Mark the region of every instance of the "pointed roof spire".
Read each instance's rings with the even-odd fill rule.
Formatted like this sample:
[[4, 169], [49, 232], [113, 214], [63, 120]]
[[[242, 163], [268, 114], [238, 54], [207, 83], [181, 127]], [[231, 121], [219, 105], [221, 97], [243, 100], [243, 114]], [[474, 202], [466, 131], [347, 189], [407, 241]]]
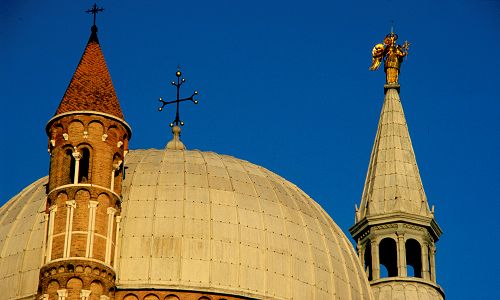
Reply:
[[87, 12], [94, 14], [94, 24], [91, 28], [91, 34], [84, 52], [73, 76], [56, 112], [56, 115], [77, 111], [94, 111], [111, 115], [122, 119], [124, 118], [105, 60], [100, 47], [97, 35], [97, 27], [95, 24], [95, 15], [103, 10], [94, 4], [93, 8]]
[[417, 164], [400, 98], [396, 87], [390, 87], [386, 86], [386, 93], [369, 165], [360, 207], [357, 216], [357, 222], [366, 217], [395, 213], [407, 213], [427, 217], [432, 217], [426, 197]]

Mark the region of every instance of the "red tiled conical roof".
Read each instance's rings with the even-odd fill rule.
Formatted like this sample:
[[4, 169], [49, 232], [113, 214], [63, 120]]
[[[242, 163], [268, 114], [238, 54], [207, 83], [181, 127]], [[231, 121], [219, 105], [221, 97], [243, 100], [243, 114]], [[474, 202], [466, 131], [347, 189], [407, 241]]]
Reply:
[[92, 32], [87, 45], [80, 61], [68, 87], [56, 112], [56, 115], [74, 111], [96, 111], [112, 115], [122, 119], [124, 118], [112, 82], [108, 69], [97, 38], [97, 28], [93, 26]]

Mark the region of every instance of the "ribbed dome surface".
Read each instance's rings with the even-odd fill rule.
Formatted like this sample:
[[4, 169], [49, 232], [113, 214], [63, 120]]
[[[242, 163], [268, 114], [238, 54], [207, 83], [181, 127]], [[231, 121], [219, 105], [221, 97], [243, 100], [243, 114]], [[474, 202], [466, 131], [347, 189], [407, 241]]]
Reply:
[[339, 228], [315, 202], [294, 185], [262, 167], [231, 157], [209, 152], [173, 150], [140, 150], [130, 154], [126, 161], [128, 167], [125, 184], [120, 252], [117, 268], [118, 286], [123, 287], [156, 286], [160, 287], [166, 284], [177, 288], [223, 292], [257, 297], [285, 299], [327, 299], [336, 294], [338, 298], [349, 299], [368, 298], [368, 284], [350, 243]]
[[[371, 299], [368, 282], [352, 246], [340, 229], [321, 207], [296, 186], [266, 169], [248, 162], [231, 157], [210, 152], [179, 150], [134, 150], [126, 158], [126, 176], [123, 186], [123, 200], [116, 266], [118, 289], [147, 288], [163, 288], [224, 293], [262, 299]], [[43, 231], [43, 213], [45, 196], [43, 186], [46, 180], [42, 179], [27, 188], [0, 209], [0, 288], [17, 287], [8, 298], [0, 294], [1, 299], [25, 296], [36, 292]]]
[[39, 271], [42, 261], [42, 249], [44, 230], [44, 219], [45, 201], [46, 197], [45, 192], [45, 186], [48, 178], [44, 177], [31, 184], [0, 208], [0, 299], [17, 299], [32, 295], [33, 300], [37, 290], [38, 284]]

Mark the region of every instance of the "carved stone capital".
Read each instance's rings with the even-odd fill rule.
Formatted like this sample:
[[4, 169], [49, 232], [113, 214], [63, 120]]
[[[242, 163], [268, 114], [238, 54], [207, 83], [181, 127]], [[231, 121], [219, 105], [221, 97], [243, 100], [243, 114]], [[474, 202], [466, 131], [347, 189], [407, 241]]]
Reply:
[[74, 159], [78, 161], [79, 160], [82, 158], [82, 154], [75, 149], [76, 150], [72, 152], [72, 157], [73, 155]]
[[61, 290], [57, 290], [58, 298], [58, 300], [65, 300], [68, 295], [68, 291], [65, 289], [59, 289]]
[[113, 167], [115, 171], [118, 171], [120, 169], [122, 162], [122, 160], [118, 160], [120, 161], [117, 161], [117, 163], [113, 164]]
[[81, 290], [80, 292], [80, 296], [81, 300], [88, 300], [90, 296], [91, 292], [90, 290]]
[[68, 200], [67, 202], [66, 200], [66, 205], [67, 207], [71, 207], [76, 208], [76, 200]]

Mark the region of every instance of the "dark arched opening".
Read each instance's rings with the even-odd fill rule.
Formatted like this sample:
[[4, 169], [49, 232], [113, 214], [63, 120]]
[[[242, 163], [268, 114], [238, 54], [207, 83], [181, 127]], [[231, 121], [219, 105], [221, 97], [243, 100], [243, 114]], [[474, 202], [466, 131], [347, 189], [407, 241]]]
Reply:
[[405, 244], [406, 252], [407, 274], [407, 276], [412, 277], [417, 277], [422, 278], [422, 270], [421, 251], [421, 247], [418, 241], [412, 239], [408, 239]]
[[381, 278], [388, 277], [394, 277], [398, 276], [397, 265], [397, 248], [395, 240], [391, 238], [384, 238], [381, 242], [379, 246], [380, 270], [381, 274], [380, 275]]
[[79, 166], [78, 182], [81, 183], [87, 183], [89, 179], [90, 159], [90, 153], [89, 149], [85, 148], [83, 148], [79, 151], [81, 151], [81, 155], [82, 155], [80, 159]]
[[371, 242], [368, 240], [365, 247], [364, 258], [364, 267], [366, 272], [368, 276], [368, 280], [372, 280], [373, 279], [372, 262], [371, 246]]

